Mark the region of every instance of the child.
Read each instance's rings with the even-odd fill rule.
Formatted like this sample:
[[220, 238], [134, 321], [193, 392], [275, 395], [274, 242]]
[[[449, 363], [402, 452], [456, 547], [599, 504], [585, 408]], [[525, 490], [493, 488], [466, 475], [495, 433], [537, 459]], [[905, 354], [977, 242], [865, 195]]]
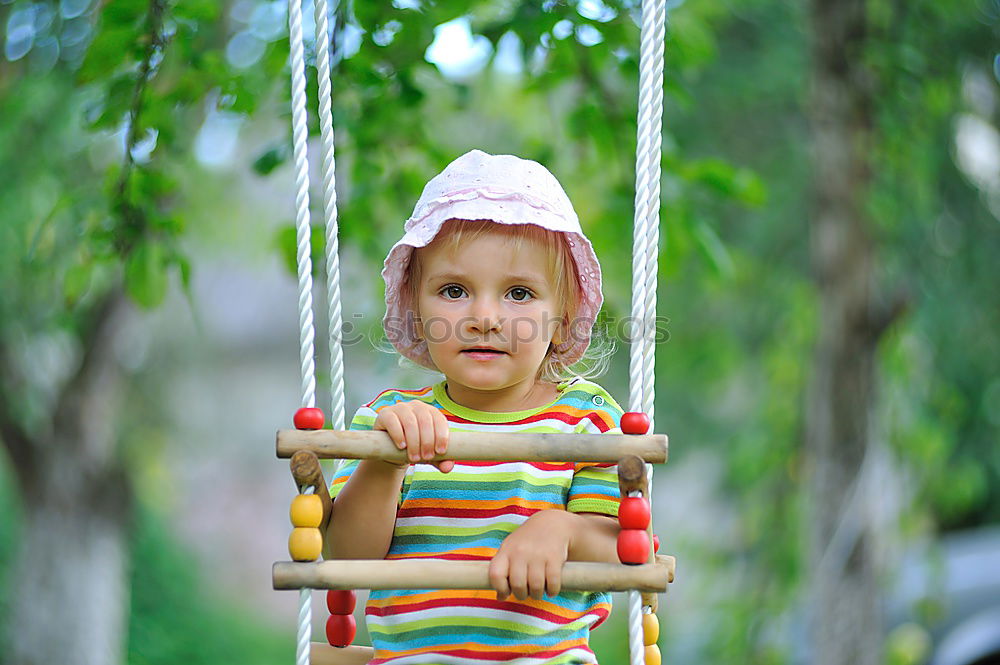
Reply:
[[365, 616], [375, 651], [374, 663], [596, 663], [587, 641], [590, 630], [610, 613], [609, 593], [561, 592], [560, 569], [566, 560], [616, 562], [618, 487], [614, 464], [446, 461], [431, 465], [428, 461], [447, 450], [449, 431], [601, 433], [617, 429], [622, 410], [599, 385], [568, 374], [567, 369], [584, 354], [601, 300], [599, 263], [559, 182], [542, 165], [515, 157], [472, 151], [455, 161], [427, 184], [401, 239], [385, 260], [387, 338], [403, 356], [445, 375], [443, 382], [417, 390], [389, 389], [357, 411], [350, 428], [385, 430], [398, 447], [407, 451], [409, 464], [399, 466], [376, 460], [347, 463], [335, 476], [331, 490], [336, 502], [327, 537], [332, 558], [489, 560], [492, 591], [372, 591]]

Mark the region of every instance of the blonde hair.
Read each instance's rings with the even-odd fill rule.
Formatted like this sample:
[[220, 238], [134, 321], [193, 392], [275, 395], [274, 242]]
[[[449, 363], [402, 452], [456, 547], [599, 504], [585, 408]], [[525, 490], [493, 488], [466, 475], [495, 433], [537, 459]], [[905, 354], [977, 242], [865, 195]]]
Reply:
[[[455, 253], [464, 245], [486, 234], [501, 234], [511, 243], [513, 251], [518, 252], [525, 242], [536, 242], [545, 252], [549, 278], [560, 306], [562, 321], [559, 331], [559, 338], [563, 344], [569, 339], [570, 326], [579, 307], [581, 296], [576, 263], [566, 242], [564, 234], [532, 224], [502, 224], [489, 220], [471, 220], [453, 219], [447, 221], [430, 245], [440, 244], [450, 253]], [[563, 363], [557, 352], [555, 343], [550, 345], [538, 373], [538, 379], [555, 383], [581, 374], [578, 366], [583, 362], [597, 360], [595, 366], [584, 370], [585, 375], [594, 376], [604, 371], [610, 354], [606, 349], [599, 350], [599, 358], [586, 356], [571, 368]], [[418, 251], [414, 251], [404, 277], [402, 291], [414, 309], [417, 301], [417, 290], [423, 273]]]

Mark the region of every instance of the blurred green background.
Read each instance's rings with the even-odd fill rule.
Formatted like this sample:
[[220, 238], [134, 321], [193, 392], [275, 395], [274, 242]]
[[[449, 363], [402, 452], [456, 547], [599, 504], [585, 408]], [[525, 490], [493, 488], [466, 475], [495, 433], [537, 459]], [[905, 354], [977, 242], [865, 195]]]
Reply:
[[[23, 644], [59, 645], [66, 663], [290, 662], [294, 656], [295, 594], [270, 591], [270, 563], [286, 557], [287, 507], [294, 489], [284, 463], [273, 459], [273, 430], [287, 426], [299, 400], [286, 6], [265, 0], [0, 0], [0, 440], [0, 659], [33, 663]], [[811, 663], [808, 640], [806, 399], [818, 330], [819, 302], [810, 255], [810, 218], [815, 209], [810, 124], [810, 25], [805, 4], [780, 0], [671, 0], [666, 51], [659, 299], [666, 335], [657, 348], [656, 429], [671, 436], [671, 463], [656, 472], [655, 523], [667, 550], [679, 558], [679, 579], [661, 605], [663, 659], [677, 663]], [[863, 196], [876, 292], [905, 294], [906, 309], [878, 342], [865, 518], [880, 535], [878, 602], [886, 617], [880, 663], [925, 663], [964, 610], [948, 581], [950, 543], [982, 537], [981, 571], [1000, 570], [1000, 132], [1000, 4], [995, 0], [867, 0], [865, 49], [856, 57], [871, 92], [868, 187]], [[619, 348], [603, 384], [627, 402], [628, 352], [618, 324], [629, 312], [639, 27], [636, 2], [467, 2], [396, 0], [335, 5], [333, 90], [345, 319], [359, 339], [345, 349], [348, 413], [387, 385], [423, 386], [435, 379], [380, 353], [381, 263], [428, 178], [472, 147], [540, 160], [562, 180], [602, 261], [605, 277], [604, 339]], [[624, 600], [610, 622], [594, 633], [593, 643], [604, 664], [627, 663]], [[313, 141], [311, 204], [317, 242], [323, 237], [318, 141]], [[309, 3], [305, 8], [310, 99], [316, 89]], [[1000, 584], [985, 572], [971, 581], [999, 607]], [[97, 616], [101, 646], [76, 654]], [[328, 378], [324, 323], [318, 323], [320, 379]], [[314, 269], [324, 279], [318, 246]]]

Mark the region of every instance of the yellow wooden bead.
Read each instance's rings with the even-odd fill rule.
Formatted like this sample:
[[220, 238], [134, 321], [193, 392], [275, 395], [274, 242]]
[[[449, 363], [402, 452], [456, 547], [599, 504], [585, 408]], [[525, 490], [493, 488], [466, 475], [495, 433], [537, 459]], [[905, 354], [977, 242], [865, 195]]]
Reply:
[[321, 500], [319, 496], [315, 494], [299, 494], [292, 499], [290, 510], [290, 518], [294, 527], [319, 527], [322, 520], [323, 509]]
[[661, 656], [659, 648], [655, 644], [645, 646], [645, 665], [661, 665]]
[[289, 551], [291, 558], [295, 561], [313, 561], [319, 558], [322, 548], [322, 538], [319, 529], [311, 527], [297, 527], [293, 529], [289, 539]]
[[650, 646], [657, 643], [659, 636], [659, 622], [656, 614], [650, 613], [642, 615], [642, 624], [644, 640], [644, 645]]

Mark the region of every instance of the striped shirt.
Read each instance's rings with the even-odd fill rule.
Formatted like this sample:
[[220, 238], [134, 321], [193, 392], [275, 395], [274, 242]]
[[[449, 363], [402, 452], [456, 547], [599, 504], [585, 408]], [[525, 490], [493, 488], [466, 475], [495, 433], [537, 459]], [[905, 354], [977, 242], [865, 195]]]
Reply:
[[[372, 590], [366, 610], [366, 621], [376, 655], [371, 665], [392, 664], [478, 665], [515, 662], [522, 665], [555, 665], [597, 663], [588, 645], [589, 630], [602, 622], [610, 613], [610, 593], [563, 592], [552, 598], [498, 601], [494, 591]], [[457, 461], [453, 470], [445, 475], [429, 464], [410, 465], [403, 481], [394, 532], [387, 559], [428, 558], [489, 561], [496, 554], [504, 538], [538, 510], [553, 509], [617, 516], [619, 496], [616, 465], [606, 464]], [[610, 395], [597, 384], [578, 378], [559, 384], [559, 397], [547, 406], [525, 411], [496, 413], [473, 410], [454, 403], [448, 396], [443, 382], [417, 390], [387, 390], [355, 414], [350, 429], [371, 430], [378, 411], [388, 405], [418, 399], [439, 408], [453, 431], [600, 433], [618, 430], [622, 410]], [[350, 460], [336, 472], [330, 492], [335, 498], [358, 462]]]

